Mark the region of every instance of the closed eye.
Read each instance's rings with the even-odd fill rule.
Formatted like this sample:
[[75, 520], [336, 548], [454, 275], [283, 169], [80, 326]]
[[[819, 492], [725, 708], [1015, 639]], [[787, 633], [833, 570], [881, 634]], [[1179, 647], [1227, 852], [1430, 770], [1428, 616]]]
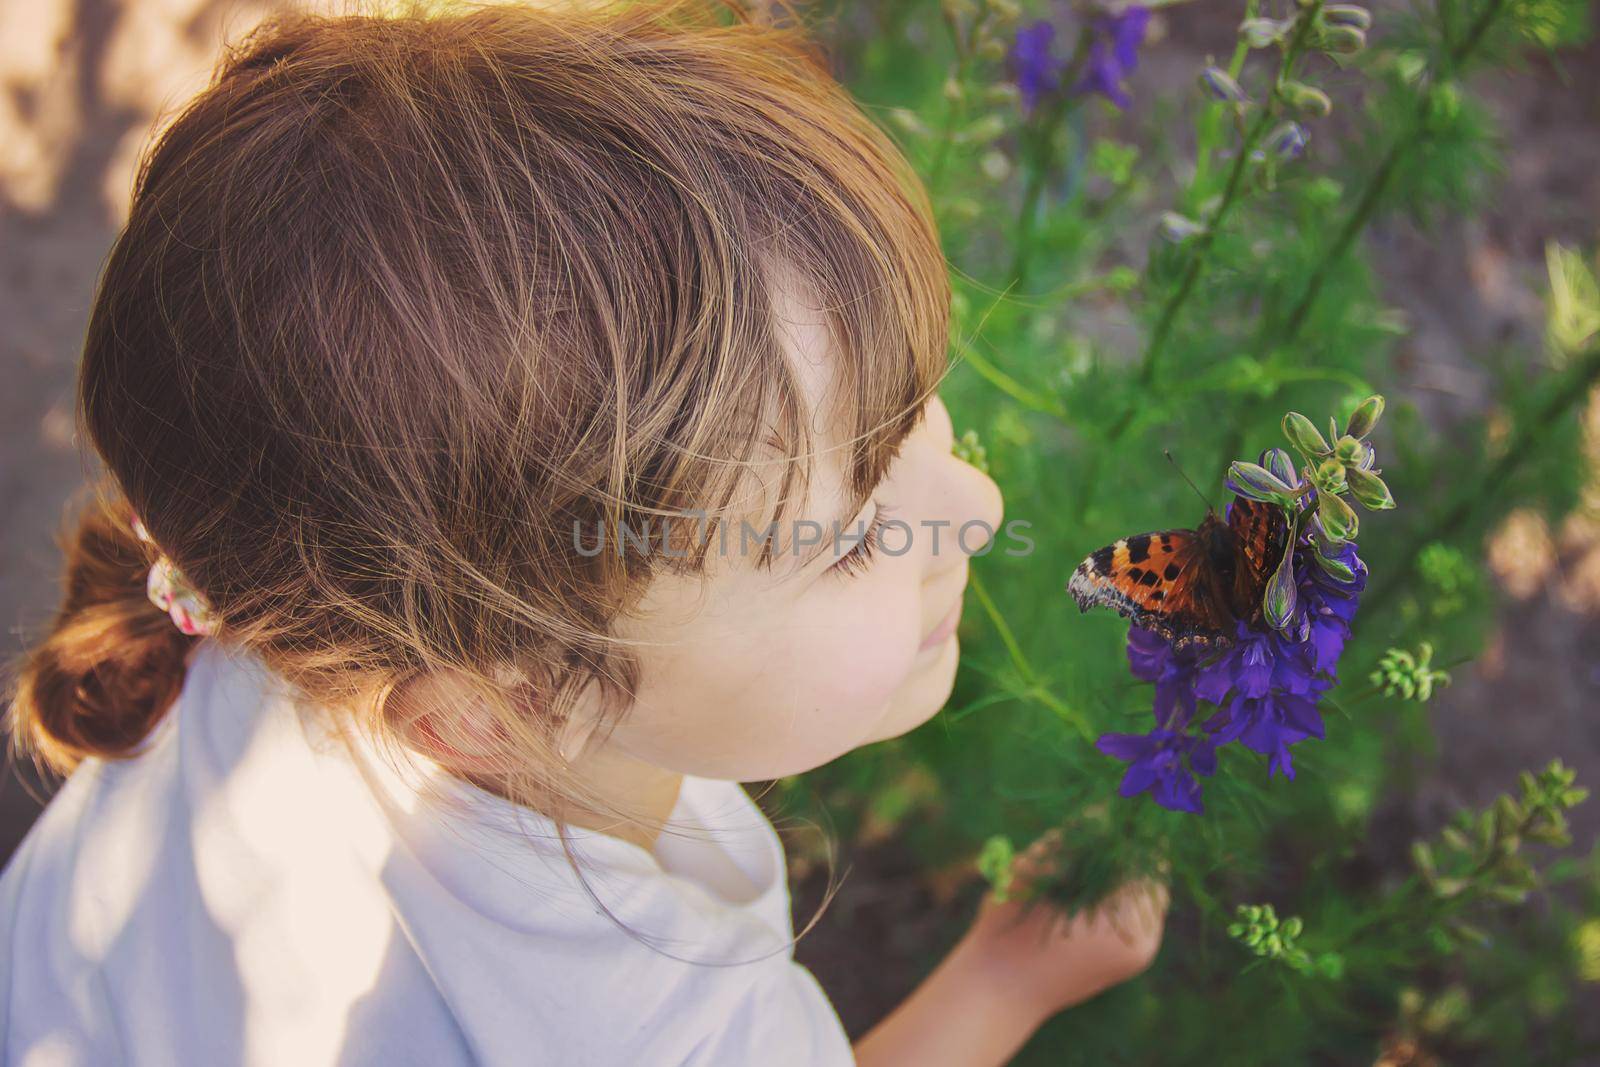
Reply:
[[854, 576], [865, 572], [874, 560], [887, 521], [893, 509], [889, 505], [879, 504], [873, 519], [852, 549], [827, 568], [827, 573], [845, 576]]

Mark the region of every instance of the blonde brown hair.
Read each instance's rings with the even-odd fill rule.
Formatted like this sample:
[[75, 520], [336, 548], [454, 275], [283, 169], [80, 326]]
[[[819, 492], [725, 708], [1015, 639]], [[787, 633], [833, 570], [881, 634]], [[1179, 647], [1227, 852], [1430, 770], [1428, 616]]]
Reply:
[[274, 17], [226, 52], [208, 88], [182, 110], [142, 159], [130, 215], [100, 278], [81, 363], [78, 418], [109, 473], [66, 540], [65, 598], [52, 627], [16, 665], [9, 726], [18, 749], [61, 774], [84, 758], [132, 755], [180, 691], [191, 639], [145, 599], [143, 576], [152, 558], [129, 529], [133, 511], [222, 620], [216, 640], [251, 650], [315, 705], [345, 710], [380, 734], [402, 730], [391, 695], [409, 679], [452, 671], [479, 693], [507, 747], [512, 795], [530, 802], [572, 795], [551, 741], [573, 699], [596, 683], [612, 721], [627, 707], [638, 668], [608, 630], [661, 566], [701, 569], [709, 536], [687, 555], [578, 552], [572, 529], [640, 529], [651, 517], [695, 508], [721, 514], [774, 422], [792, 460], [781, 500], [805, 484], [813, 451], [803, 397], [772, 320], [773, 264], [793, 265], [826, 308], [850, 442], [848, 487], [863, 502], [946, 370], [949, 285], [925, 194], [894, 145], [833, 80], [802, 22], [698, 0], [507, 7], [474, 3], [373, 15]]

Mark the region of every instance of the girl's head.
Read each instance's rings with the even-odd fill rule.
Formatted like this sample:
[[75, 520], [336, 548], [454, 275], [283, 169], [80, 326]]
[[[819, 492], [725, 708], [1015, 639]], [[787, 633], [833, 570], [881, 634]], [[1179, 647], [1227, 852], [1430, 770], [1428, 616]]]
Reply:
[[[130, 530], [133, 512], [222, 620], [217, 639], [253, 651], [309, 698], [520, 800], [558, 813], [614, 807], [612, 784], [643, 768], [748, 780], [795, 772], [926, 720], [949, 695], [955, 642], [918, 647], [958, 602], [967, 562], [1001, 518], [994, 483], [952, 455], [949, 419], [933, 394], [946, 366], [948, 282], [926, 199], [894, 146], [830, 78], [801, 30], [702, 2], [472, 6], [369, 17], [279, 16], [228, 52], [211, 85], [174, 120], [142, 161], [128, 223], [112, 250], [93, 306], [80, 373], [80, 422], [109, 471], [70, 541], [64, 602], [53, 628], [19, 664], [13, 738], [53, 768], [133, 753], [176, 696], [192, 642], [144, 597], [150, 555]], [[895, 519], [869, 564], [848, 536], [877, 517]]]

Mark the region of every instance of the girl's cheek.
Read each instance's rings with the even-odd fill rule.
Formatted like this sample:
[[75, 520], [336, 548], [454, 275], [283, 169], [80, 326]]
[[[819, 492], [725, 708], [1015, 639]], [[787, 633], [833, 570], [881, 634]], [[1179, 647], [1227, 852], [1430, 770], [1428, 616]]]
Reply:
[[824, 577], [833, 587], [808, 591], [800, 600], [698, 618], [671, 646], [643, 649], [642, 703], [625, 719], [617, 737], [634, 756], [687, 773], [749, 781], [807, 770], [860, 745], [878, 733], [882, 719], [915, 670], [922, 611], [915, 582], [880, 580], [875, 573], [848, 579]]
[[886, 590], [849, 590], [842, 604], [824, 623], [806, 631], [806, 639], [798, 641], [794, 663], [803, 672], [799, 681], [817, 703], [860, 711], [883, 706], [903, 684], [913, 667], [920, 623], [920, 606], [914, 597], [896, 597]]

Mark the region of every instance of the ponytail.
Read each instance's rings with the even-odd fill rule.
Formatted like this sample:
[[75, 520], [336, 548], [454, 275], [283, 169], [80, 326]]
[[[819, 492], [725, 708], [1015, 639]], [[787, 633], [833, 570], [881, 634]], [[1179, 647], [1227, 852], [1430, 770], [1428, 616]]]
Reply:
[[120, 758], [131, 757], [180, 693], [186, 669], [186, 657], [197, 638], [184, 634], [150, 601], [145, 584], [152, 560], [132, 529], [133, 512], [120, 494], [101, 486], [79, 514], [76, 531], [60, 541], [65, 558], [62, 604], [47, 635], [13, 664], [16, 686], [6, 719], [13, 750], [64, 777], [85, 757]]

